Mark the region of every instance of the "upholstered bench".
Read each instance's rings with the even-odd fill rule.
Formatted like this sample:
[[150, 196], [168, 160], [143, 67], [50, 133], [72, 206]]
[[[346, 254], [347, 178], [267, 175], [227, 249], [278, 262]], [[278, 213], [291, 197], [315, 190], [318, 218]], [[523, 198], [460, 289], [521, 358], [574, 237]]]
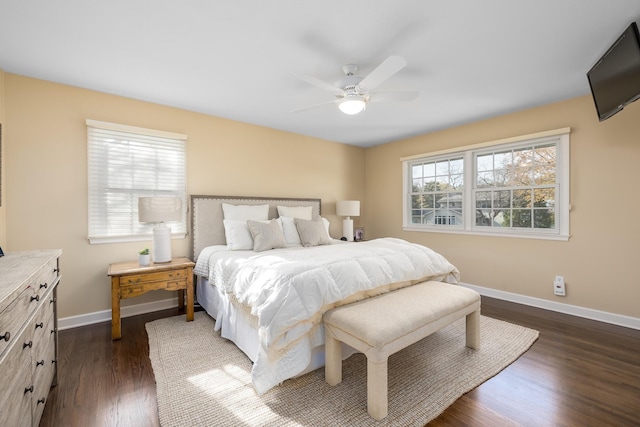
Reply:
[[338, 307], [325, 313], [323, 317], [325, 332], [325, 380], [331, 385], [336, 385], [342, 381], [341, 341], [365, 354], [367, 358], [367, 412], [374, 418], [379, 420], [386, 417], [388, 411], [387, 384], [387, 361], [389, 356], [448, 325], [466, 315], [466, 346], [476, 349], [480, 346], [480, 297], [478, 293], [468, 288], [441, 282], [427, 281], [354, 303]]

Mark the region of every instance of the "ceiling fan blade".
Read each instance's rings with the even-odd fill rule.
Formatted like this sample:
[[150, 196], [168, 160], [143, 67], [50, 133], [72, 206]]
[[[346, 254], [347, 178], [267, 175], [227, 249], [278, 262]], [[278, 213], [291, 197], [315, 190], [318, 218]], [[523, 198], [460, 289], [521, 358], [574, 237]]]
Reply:
[[337, 100], [326, 101], [321, 103], [308, 106], [293, 110], [292, 113], [294, 113], [306, 111], [313, 109], [321, 108], [327, 105], [332, 104], [334, 104], [339, 100], [335, 99]]
[[419, 96], [419, 92], [415, 91], [402, 91], [384, 92], [380, 92], [376, 91], [374, 92], [370, 92], [370, 102], [382, 102], [411, 101], [415, 99]]
[[358, 84], [358, 88], [368, 91], [372, 90], [399, 71], [407, 65], [405, 59], [399, 56], [390, 56], [368, 75]]
[[313, 76], [305, 74], [294, 74], [297, 78], [310, 84], [338, 95], [343, 93], [342, 89], [324, 81], [317, 78]]

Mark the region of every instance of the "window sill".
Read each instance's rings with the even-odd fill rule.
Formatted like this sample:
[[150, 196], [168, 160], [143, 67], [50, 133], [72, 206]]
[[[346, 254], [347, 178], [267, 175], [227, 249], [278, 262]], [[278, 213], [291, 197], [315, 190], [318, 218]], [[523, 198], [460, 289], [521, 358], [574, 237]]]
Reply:
[[564, 241], [568, 241], [571, 235], [549, 234], [517, 233], [509, 232], [510, 233], [502, 232], [490, 232], [474, 231], [458, 229], [443, 229], [404, 226], [403, 231], [451, 234], [470, 235], [486, 237], [515, 238], [543, 240]]
[[[108, 237], [92, 238], [88, 238], [90, 244], [99, 244], [122, 243], [142, 241], [149, 241], [153, 239], [153, 237], [150, 233], [149, 235], [139, 236], [128, 236]], [[186, 237], [186, 233], [172, 233], [171, 240], [178, 239], [182, 239]]]

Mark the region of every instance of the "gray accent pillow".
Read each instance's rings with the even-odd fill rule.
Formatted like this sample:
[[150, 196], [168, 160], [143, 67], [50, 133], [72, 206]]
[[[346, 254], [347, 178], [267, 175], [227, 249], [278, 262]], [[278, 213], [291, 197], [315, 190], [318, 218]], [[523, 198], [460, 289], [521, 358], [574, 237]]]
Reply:
[[322, 217], [317, 217], [313, 220], [306, 220], [298, 218], [294, 218], [294, 221], [303, 246], [307, 247], [330, 244], [331, 240], [328, 234]]
[[286, 244], [282, 228], [276, 220], [272, 220], [267, 223], [252, 220], [248, 220], [247, 225], [253, 238], [253, 250], [257, 252], [278, 248], [282, 248], [286, 247]]

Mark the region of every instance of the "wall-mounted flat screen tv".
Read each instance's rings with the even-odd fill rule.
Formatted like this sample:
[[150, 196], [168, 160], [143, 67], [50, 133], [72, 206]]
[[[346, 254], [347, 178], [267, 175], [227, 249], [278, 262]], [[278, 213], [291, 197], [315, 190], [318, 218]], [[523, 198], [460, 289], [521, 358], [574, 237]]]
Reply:
[[603, 121], [617, 113], [630, 103], [640, 98], [640, 36], [636, 22], [629, 26], [615, 42], [587, 73], [592, 95], [594, 100], [599, 120]]

